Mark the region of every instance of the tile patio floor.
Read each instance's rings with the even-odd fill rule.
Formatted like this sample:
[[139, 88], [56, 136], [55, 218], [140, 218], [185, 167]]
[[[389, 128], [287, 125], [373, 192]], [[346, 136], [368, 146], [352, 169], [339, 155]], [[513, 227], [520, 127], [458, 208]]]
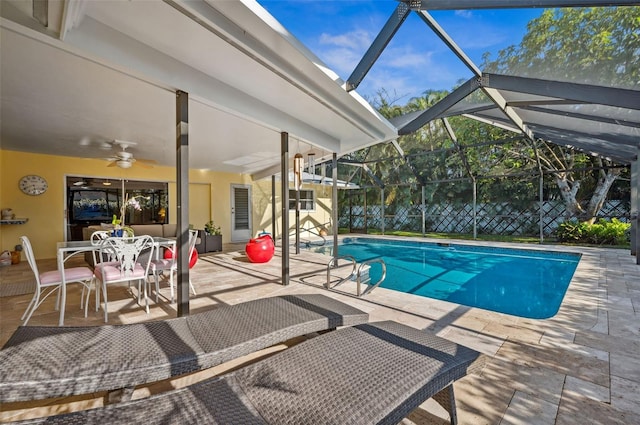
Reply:
[[[627, 250], [528, 245], [530, 249], [550, 249], [583, 253], [582, 257], [558, 314], [547, 320], [525, 319], [378, 288], [364, 298], [359, 299], [325, 290], [318, 287], [326, 278], [327, 257], [303, 250], [300, 255], [291, 254], [291, 284], [286, 287], [280, 285], [281, 268], [280, 253], [268, 264], [251, 264], [244, 255], [242, 246], [227, 245], [222, 253], [203, 255], [192, 271], [192, 279], [198, 294], [191, 300], [191, 312], [211, 308], [218, 304], [234, 304], [255, 298], [291, 293], [322, 292], [369, 312], [371, 321], [392, 319], [439, 335], [487, 354], [490, 359], [481, 374], [467, 376], [455, 384], [459, 424], [489, 424], [563, 425], [574, 424], [640, 424], [640, 267]], [[167, 303], [168, 287], [161, 288], [161, 303], [151, 302], [151, 312], [148, 317], [125, 287], [109, 288], [109, 324], [128, 323], [176, 317], [176, 307]], [[0, 297], [0, 344], [4, 344], [16, 327], [31, 295]], [[103, 325], [102, 312], [90, 311], [87, 320], [79, 308], [79, 289], [70, 285], [65, 320], [66, 325]], [[447, 414], [435, 403], [429, 400], [406, 419], [403, 424], [449, 424]], [[31, 318], [30, 325], [56, 325], [58, 316], [52, 299], [46, 301]], [[0, 268], [0, 284], [30, 279], [30, 271], [24, 261], [20, 265]], [[42, 271], [55, 268], [55, 260], [38, 261]]]

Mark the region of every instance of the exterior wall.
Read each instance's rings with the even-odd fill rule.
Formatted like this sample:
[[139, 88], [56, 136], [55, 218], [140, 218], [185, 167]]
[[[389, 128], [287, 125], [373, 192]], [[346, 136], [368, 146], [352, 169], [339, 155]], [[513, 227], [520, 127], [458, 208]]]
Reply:
[[[130, 179], [169, 182], [169, 195], [170, 201], [169, 216], [172, 223], [176, 223], [176, 199], [175, 168], [158, 166], [148, 169], [135, 166], [126, 170], [115, 167], [107, 167], [104, 160], [34, 154], [14, 151], [0, 150], [0, 208], [12, 208], [17, 217], [26, 217], [30, 221], [21, 225], [0, 225], [0, 250], [12, 250], [19, 241], [19, 236], [28, 235], [34, 247], [36, 258], [56, 258], [56, 242], [64, 240], [65, 233], [64, 222], [65, 207], [64, 203], [66, 186], [65, 177], [69, 175], [117, 179], [125, 178]], [[222, 228], [223, 242], [227, 243], [230, 239], [230, 195], [229, 188], [231, 183], [249, 184], [250, 180], [249, 176], [229, 173], [220, 173], [202, 170], [190, 170], [189, 178], [193, 188], [190, 198], [191, 223], [196, 228], [203, 228], [206, 221], [212, 219]], [[48, 189], [43, 195], [31, 196], [22, 193], [18, 186], [19, 178], [31, 174], [43, 176], [48, 182]], [[208, 198], [202, 199], [202, 194], [211, 193]], [[257, 199], [256, 192], [253, 199]]]
[[[282, 237], [282, 209], [280, 179], [276, 179], [275, 195], [276, 199], [276, 213], [275, 232], [272, 227], [272, 210], [271, 206], [272, 192], [271, 178], [255, 181], [252, 186], [254, 211], [253, 212], [254, 236], [263, 231], [269, 232], [277, 238]], [[315, 190], [315, 211], [300, 211], [300, 228], [312, 231], [301, 231], [301, 238], [316, 237], [320, 226], [324, 226], [330, 235], [332, 230], [331, 221], [331, 186], [304, 184], [304, 190]], [[289, 211], [289, 233], [292, 237], [295, 233], [295, 211]], [[288, 188], [293, 189], [293, 185], [291, 181]]]

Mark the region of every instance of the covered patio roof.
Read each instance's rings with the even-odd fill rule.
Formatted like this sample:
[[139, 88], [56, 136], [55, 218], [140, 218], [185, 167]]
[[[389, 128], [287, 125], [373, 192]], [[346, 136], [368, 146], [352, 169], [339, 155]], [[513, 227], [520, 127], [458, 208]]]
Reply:
[[281, 26], [255, 1], [156, 1], [97, 2], [93, 1], [36, 2], [29, 0], [7, 0], [0, 3], [2, 54], [0, 69], [2, 121], [0, 131], [3, 149], [86, 158], [110, 157], [117, 149], [113, 140], [130, 142], [129, 151], [136, 157], [153, 160], [162, 165], [175, 165], [176, 90], [189, 93], [190, 168], [253, 174], [261, 178], [280, 170], [280, 132], [288, 132], [293, 148], [303, 153], [312, 150], [328, 158], [332, 152], [343, 153], [397, 137], [397, 131], [356, 93], [346, 93], [338, 77]]
[[[4, 149], [90, 158], [111, 157], [115, 140], [128, 141], [133, 155], [167, 165], [175, 165], [175, 90], [189, 92], [190, 168], [247, 173], [258, 179], [279, 172], [280, 153], [279, 132], [288, 132], [298, 151], [319, 153], [318, 162], [328, 159], [333, 151], [341, 155], [415, 131], [431, 120], [453, 115], [464, 115], [563, 145], [570, 146], [627, 164], [636, 159], [640, 128], [640, 93], [633, 89], [483, 73], [428, 12], [432, 10], [545, 7], [584, 7], [639, 4], [629, 0], [532, 1], [399, 1], [395, 11], [345, 83], [253, 0], [226, 2], [202, 0], [184, 0], [110, 2], [6, 0], [1, 3], [2, 59], [1, 63], [2, 119], [0, 134]], [[415, 12], [424, 22], [475, 75], [433, 108], [396, 119], [390, 124], [354, 91], [410, 12]], [[480, 88], [487, 102], [477, 104], [467, 99]]]

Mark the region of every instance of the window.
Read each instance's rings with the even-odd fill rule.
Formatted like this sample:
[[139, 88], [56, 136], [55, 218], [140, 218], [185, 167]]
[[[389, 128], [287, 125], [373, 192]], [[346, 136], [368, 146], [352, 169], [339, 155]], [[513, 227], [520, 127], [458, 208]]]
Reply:
[[169, 223], [168, 211], [168, 184], [164, 182], [126, 180], [123, 184], [122, 180], [99, 178], [67, 176], [68, 240], [82, 240], [82, 227], [103, 223], [111, 223], [114, 215], [121, 219], [121, 208], [123, 200], [122, 188], [129, 200], [135, 197], [139, 208], [129, 207], [125, 209], [126, 218], [124, 222], [128, 225], [135, 224]]
[[[300, 210], [307, 211], [315, 211], [315, 194], [313, 190], [300, 190]], [[296, 195], [296, 191], [293, 189], [289, 189], [289, 210], [295, 210]]]

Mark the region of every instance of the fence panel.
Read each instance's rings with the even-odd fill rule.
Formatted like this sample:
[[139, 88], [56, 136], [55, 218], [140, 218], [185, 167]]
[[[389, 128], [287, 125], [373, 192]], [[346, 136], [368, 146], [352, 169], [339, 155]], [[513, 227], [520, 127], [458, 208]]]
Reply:
[[[504, 202], [498, 203], [478, 203], [476, 207], [477, 230], [479, 234], [528, 236], [538, 236], [540, 229], [540, 202], [531, 202], [527, 209], [520, 204], [514, 208], [511, 204]], [[363, 206], [352, 206], [351, 210], [357, 212], [351, 219], [355, 224], [364, 226], [364, 215], [367, 215], [367, 226], [369, 230], [374, 229], [381, 231], [383, 218], [386, 231], [399, 231], [422, 232], [422, 209], [420, 205], [405, 206], [397, 207], [394, 214], [386, 214], [382, 218], [382, 208], [378, 205], [367, 206], [366, 213]], [[473, 234], [473, 203], [449, 203], [445, 202], [425, 206], [425, 228], [427, 232]], [[568, 219], [563, 203], [559, 201], [544, 201], [542, 205], [542, 223], [544, 236], [551, 236], [560, 224]], [[629, 203], [621, 200], [606, 201], [598, 217], [607, 219], [616, 218], [624, 222], [629, 222]], [[350, 220], [348, 209], [342, 212], [339, 221], [341, 227], [347, 227]]]

